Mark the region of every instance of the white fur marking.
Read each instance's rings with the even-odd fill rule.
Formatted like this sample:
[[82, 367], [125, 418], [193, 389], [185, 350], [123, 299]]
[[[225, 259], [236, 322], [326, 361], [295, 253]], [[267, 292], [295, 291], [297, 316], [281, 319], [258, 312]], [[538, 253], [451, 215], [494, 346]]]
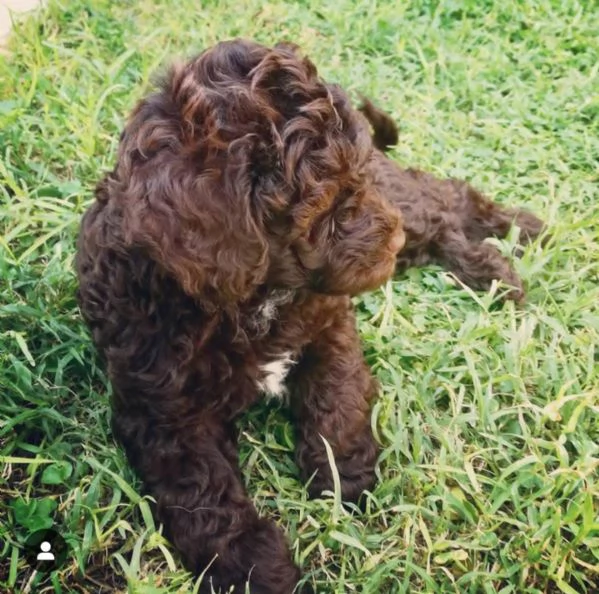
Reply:
[[268, 321], [272, 319], [275, 315], [277, 310], [277, 303], [272, 299], [265, 301], [258, 310], [258, 314], [265, 320]]
[[286, 392], [285, 380], [290, 368], [295, 362], [289, 351], [282, 354], [279, 358], [264, 364], [259, 367], [265, 377], [258, 382], [259, 389], [271, 396], [282, 398]]

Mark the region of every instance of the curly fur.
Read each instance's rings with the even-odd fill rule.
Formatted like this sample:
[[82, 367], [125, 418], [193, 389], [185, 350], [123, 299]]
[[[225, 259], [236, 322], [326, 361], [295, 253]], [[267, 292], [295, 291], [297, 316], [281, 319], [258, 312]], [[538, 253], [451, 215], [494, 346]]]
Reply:
[[525, 294], [522, 282], [510, 263], [493, 245], [482, 241], [489, 237], [505, 238], [514, 223], [520, 228], [520, 244], [525, 244], [538, 237], [544, 230], [544, 223], [530, 212], [515, 208], [507, 208], [493, 202], [464, 181], [452, 179], [440, 180], [430, 174], [413, 169], [403, 169], [382, 154], [398, 141], [397, 127], [388, 115], [364, 98], [360, 109], [373, 127], [373, 140], [378, 149], [373, 154], [372, 170], [375, 177], [374, 186], [401, 211], [406, 239], [405, 249], [398, 254], [398, 270], [430, 263], [441, 264], [472, 289], [489, 290], [494, 280], [502, 281], [509, 288], [504, 297], [520, 302], [524, 300]]
[[260, 518], [247, 495], [238, 469], [235, 420], [270, 387], [280, 388], [283, 372], [288, 370], [289, 397], [297, 428], [297, 461], [313, 496], [334, 486], [322, 437], [333, 447], [344, 500], [354, 500], [373, 483], [377, 450], [370, 427], [370, 406], [377, 389], [362, 355], [350, 296], [378, 286], [393, 274], [397, 254], [404, 242], [400, 213], [383, 198], [371, 167], [373, 148], [367, 124], [339, 87], [322, 82], [313, 64], [288, 44], [269, 48], [237, 39], [218, 44], [187, 63], [173, 66], [155, 93], [138, 103], [121, 136], [116, 167], [97, 184], [96, 199], [82, 219], [77, 258], [80, 306], [105, 363], [113, 389], [113, 428], [131, 463], [156, 501], [156, 513], [187, 567], [198, 574], [210, 565], [201, 592], [222, 588], [264, 594], [291, 593], [300, 577], [282, 533], [272, 520]]

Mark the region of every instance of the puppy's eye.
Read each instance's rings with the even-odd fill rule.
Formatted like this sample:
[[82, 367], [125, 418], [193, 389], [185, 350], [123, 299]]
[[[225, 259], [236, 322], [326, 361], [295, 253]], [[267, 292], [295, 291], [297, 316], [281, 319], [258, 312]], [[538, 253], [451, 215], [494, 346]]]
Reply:
[[344, 225], [348, 225], [355, 218], [356, 214], [355, 208], [345, 208], [338, 211], [330, 220], [330, 234], [338, 236], [342, 233]]
[[331, 217], [329, 224], [330, 228], [330, 233], [331, 235], [335, 235], [336, 231], [336, 222], [334, 217]]

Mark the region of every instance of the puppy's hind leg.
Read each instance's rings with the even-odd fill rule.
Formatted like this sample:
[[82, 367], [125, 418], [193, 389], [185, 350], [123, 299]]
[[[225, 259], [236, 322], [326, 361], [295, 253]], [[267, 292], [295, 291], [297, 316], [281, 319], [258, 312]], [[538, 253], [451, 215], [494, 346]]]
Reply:
[[462, 226], [465, 234], [470, 240], [481, 241], [488, 237], [506, 238], [513, 223], [520, 228], [519, 242], [524, 245], [536, 239], [545, 229], [543, 221], [528, 211], [516, 208], [506, 208], [492, 201], [467, 183], [459, 180], [450, 180], [459, 195], [461, 207], [460, 214], [463, 218]]
[[460, 229], [447, 229], [434, 242], [433, 249], [436, 261], [450, 271], [461, 281], [472, 289], [488, 291], [494, 280], [502, 281], [506, 285], [511, 288], [504, 297], [513, 300], [519, 303], [524, 301], [525, 294], [521, 279], [513, 269], [507, 259], [503, 257], [495, 247], [486, 243], [471, 241]]

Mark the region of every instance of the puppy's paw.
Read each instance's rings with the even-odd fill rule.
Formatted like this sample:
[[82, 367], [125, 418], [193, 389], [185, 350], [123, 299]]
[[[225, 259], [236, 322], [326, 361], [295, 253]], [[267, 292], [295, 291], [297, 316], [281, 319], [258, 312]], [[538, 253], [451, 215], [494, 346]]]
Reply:
[[[376, 482], [375, 467], [378, 450], [376, 443], [369, 432], [365, 432], [359, 448], [353, 449], [351, 454], [343, 456], [335, 456], [335, 470], [339, 480], [340, 491], [342, 502], [356, 503], [359, 507], [363, 507], [364, 500], [363, 495], [364, 491], [371, 489]], [[335, 492], [334, 474], [328, 459], [320, 461], [316, 474], [312, 468], [313, 477], [308, 486], [309, 495], [313, 498], [320, 497], [324, 491]]]
[[511, 269], [504, 271], [500, 278], [493, 280], [500, 280], [501, 285], [497, 292], [501, 303], [505, 303], [507, 301], [512, 301], [518, 305], [524, 304], [526, 297], [526, 293], [521, 279], [517, 273], [514, 270]]
[[[231, 543], [231, 550], [237, 562], [247, 573], [247, 580], [250, 594], [291, 594], [295, 592], [300, 576], [299, 568], [293, 563], [286, 539], [282, 531], [270, 520], [260, 519], [254, 526]], [[246, 592], [243, 588], [239, 592]]]

